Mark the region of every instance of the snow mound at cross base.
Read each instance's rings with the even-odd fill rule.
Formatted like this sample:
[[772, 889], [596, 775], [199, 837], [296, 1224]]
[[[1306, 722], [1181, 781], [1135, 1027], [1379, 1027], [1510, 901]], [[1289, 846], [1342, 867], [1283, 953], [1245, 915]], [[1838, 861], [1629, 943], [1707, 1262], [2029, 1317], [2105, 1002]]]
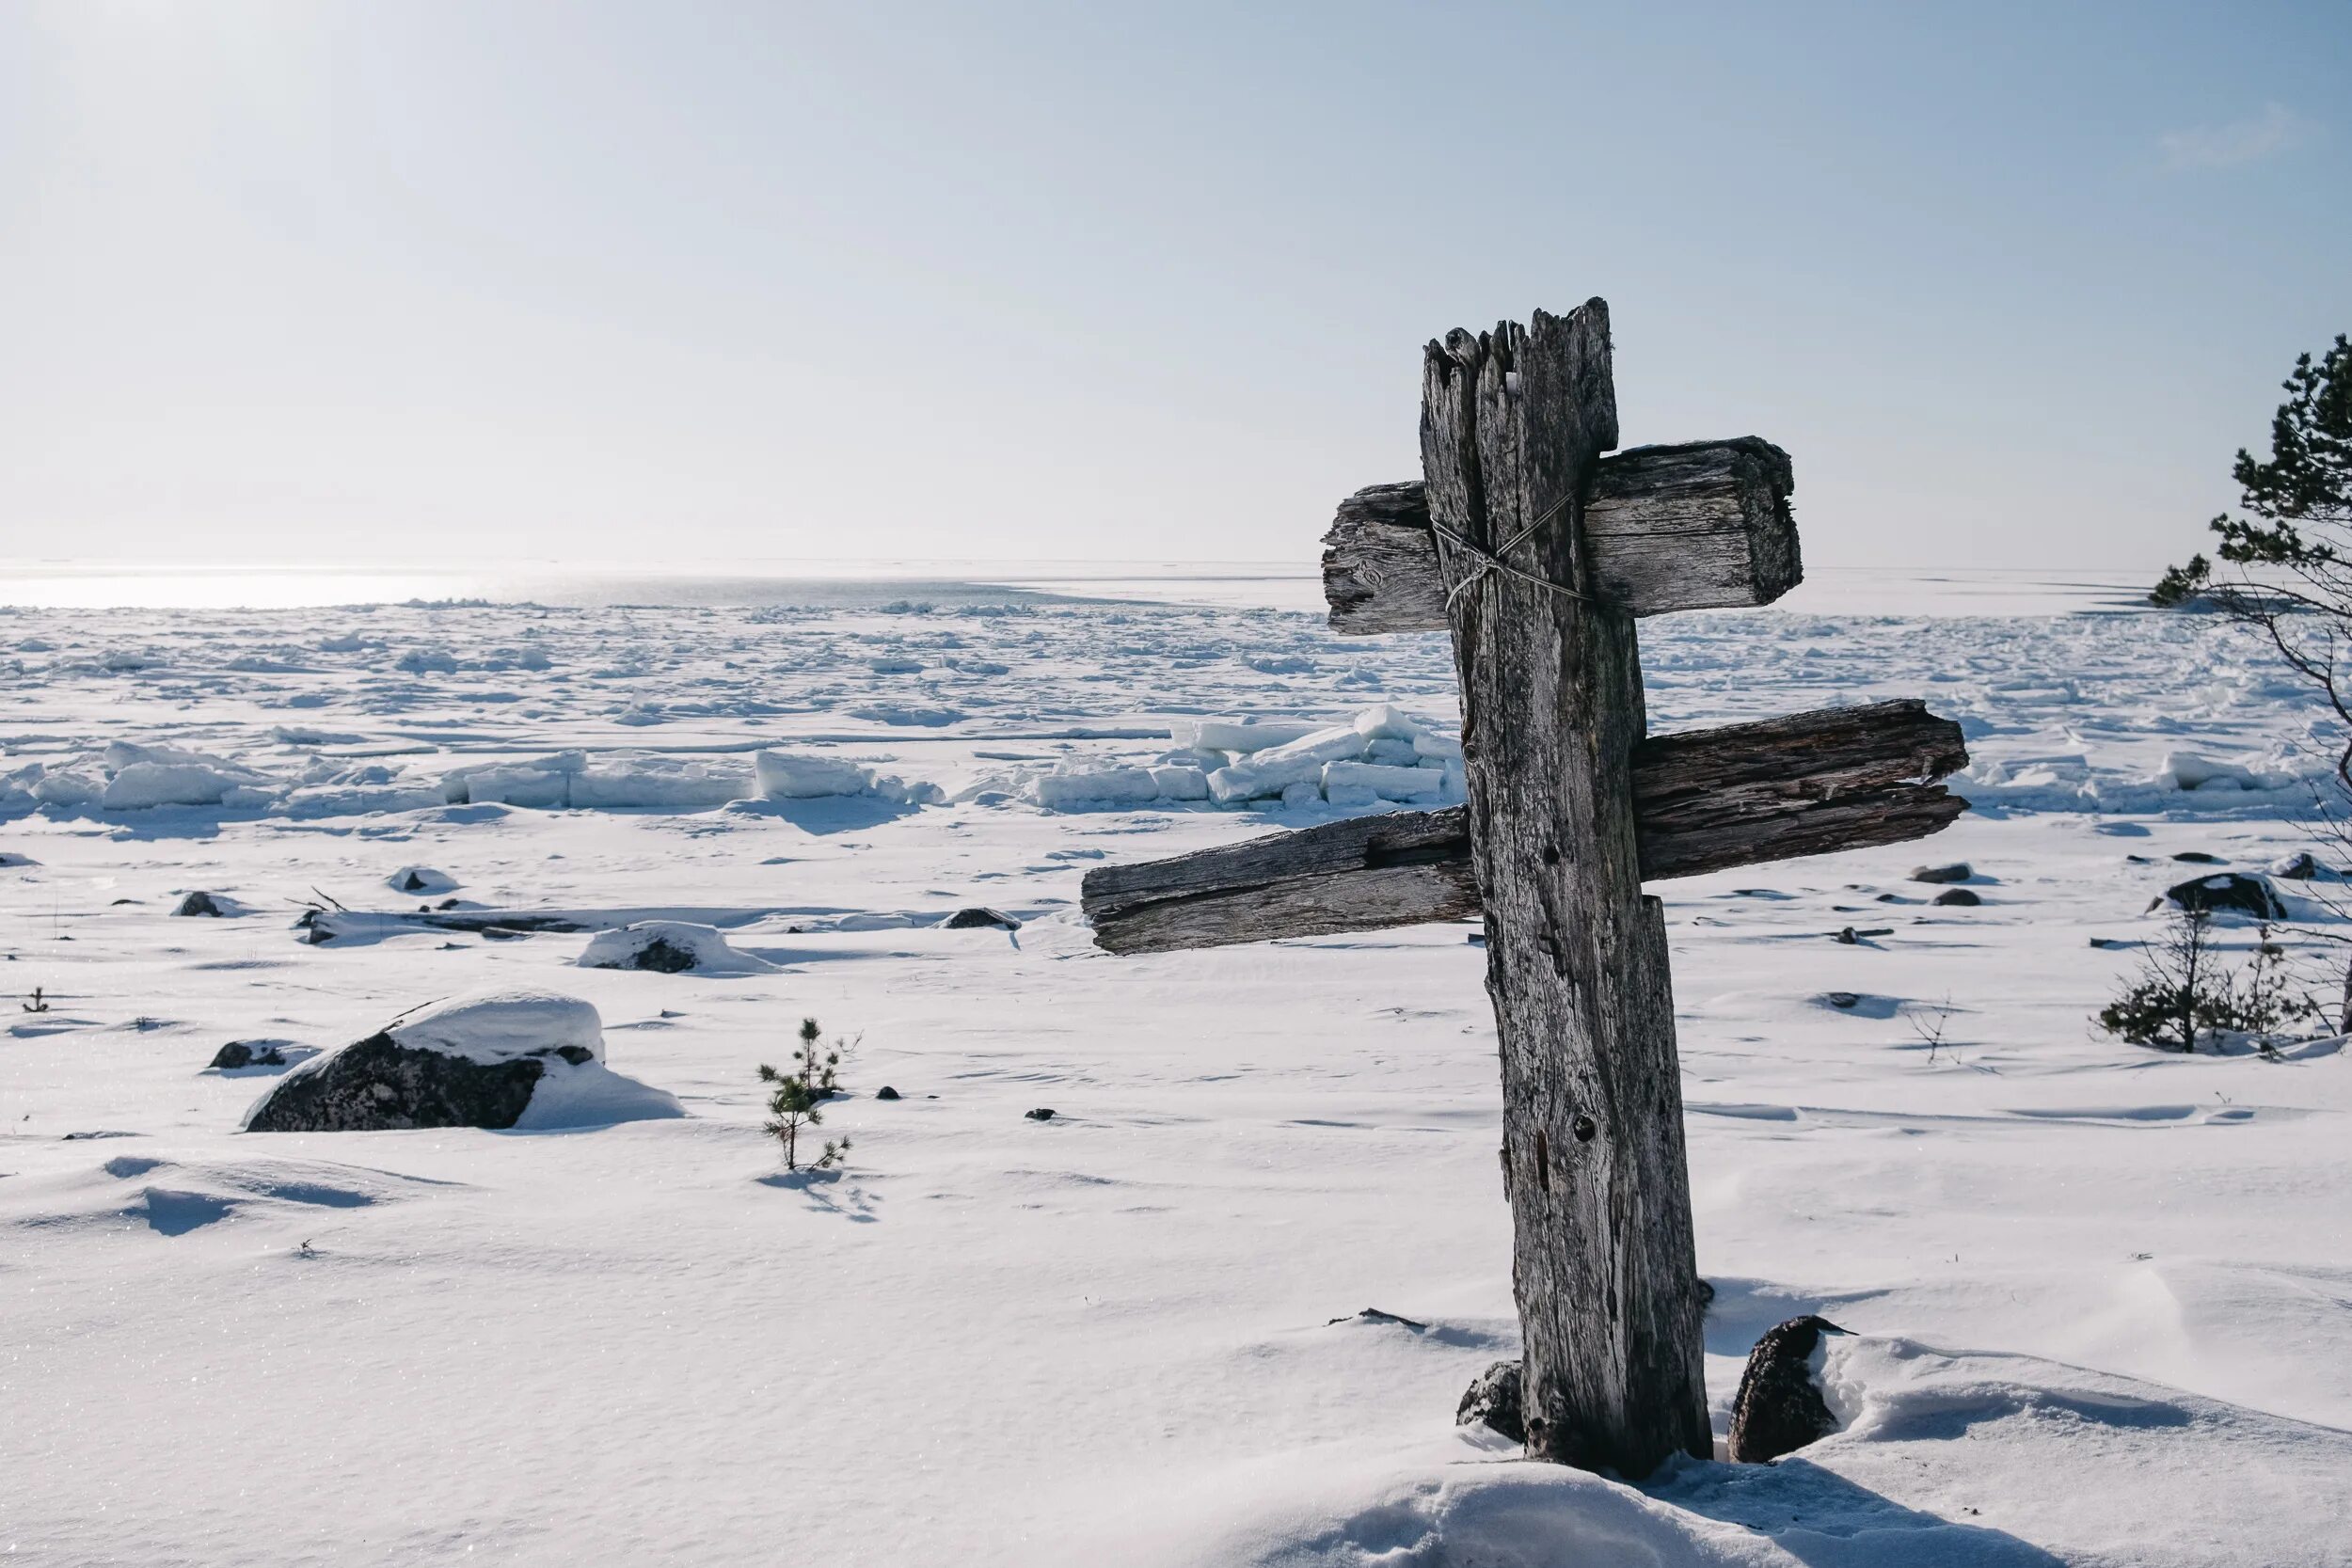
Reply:
[[685, 1115], [675, 1098], [607, 1069], [600, 1019], [594, 1006], [581, 999], [544, 990], [519, 988], [483, 992], [430, 1005], [404, 1015], [379, 1032], [300, 1065], [278, 1081], [247, 1113], [240, 1130], [250, 1132], [342, 1132], [460, 1127], [543, 1131]]
[[712, 974], [772, 973], [777, 966], [731, 947], [724, 935], [712, 926], [656, 919], [596, 933], [576, 962], [581, 968], [640, 970], [672, 974], [689, 972]]
[[[1923, 1563], [1970, 1568], [2058, 1568], [2067, 1563], [2313, 1565], [2339, 1560], [2295, 1513], [2352, 1464], [2352, 1435], [2157, 1385], [2017, 1354], [1940, 1352], [1904, 1338], [1856, 1336], [1823, 1354], [1822, 1385], [1842, 1430], [1772, 1465], [1676, 1461], [1637, 1487], [1562, 1465], [1527, 1462], [1500, 1435], [1470, 1429], [1398, 1444], [1342, 1440], [1235, 1468], [1218, 1494], [1167, 1498], [1164, 1513], [1104, 1519], [1096, 1560], [1229, 1568], [1371, 1568], [1475, 1563], [1499, 1568], [1631, 1563], [1715, 1568], [1860, 1568]], [[1967, 1497], [2000, 1497], [1998, 1512], [1962, 1507]]]

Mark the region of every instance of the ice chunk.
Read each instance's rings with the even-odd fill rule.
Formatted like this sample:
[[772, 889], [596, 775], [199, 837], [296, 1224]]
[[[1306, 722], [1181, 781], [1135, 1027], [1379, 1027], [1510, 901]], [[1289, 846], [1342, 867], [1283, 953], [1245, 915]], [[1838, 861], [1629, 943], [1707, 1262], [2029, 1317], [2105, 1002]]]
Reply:
[[471, 803], [497, 803], [544, 809], [561, 808], [569, 804], [570, 775], [563, 771], [527, 764], [486, 767], [466, 778], [466, 800]]
[[2166, 753], [2155, 782], [2185, 791], [2227, 791], [2258, 789], [2265, 785], [2249, 769], [2239, 766], [2209, 759], [2193, 752], [2176, 752]]
[[1319, 783], [1323, 766], [1329, 761], [1359, 758], [1367, 744], [1366, 737], [1350, 725], [1321, 729], [1277, 747], [1262, 751], [1208, 775], [1209, 798], [1220, 804], [1280, 794], [1295, 783]]
[[1209, 719], [1179, 719], [1171, 724], [1170, 738], [1178, 748], [1219, 751], [1246, 754], [1294, 741], [1319, 731], [1323, 726], [1301, 721]]
[[1152, 768], [1151, 772], [1162, 798], [1176, 800], [1205, 800], [1209, 795], [1206, 772], [1200, 767], [1184, 765], [1167, 765]]
[[1380, 705], [1363, 710], [1354, 720], [1352, 728], [1368, 739], [1394, 739], [1409, 741], [1425, 732], [1427, 724], [1391, 705]]
[[1424, 758], [1448, 759], [1460, 759], [1464, 753], [1457, 738], [1427, 732], [1413, 736], [1413, 746], [1417, 754]]
[[681, 810], [707, 809], [748, 796], [754, 788], [754, 770], [738, 762], [683, 759], [646, 754], [620, 753], [599, 758], [570, 777], [569, 804], [577, 808], [656, 807]]
[[755, 756], [757, 793], [768, 799], [801, 799], [864, 794], [867, 789], [867, 770], [849, 759], [810, 753], [763, 751]]
[[1038, 806], [1059, 810], [1080, 805], [1115, 804], [1139, 804], [1159, 799], [1163, 792], [1154, 768], [1084, 765], [1057, 769], [1030, 781], [1029, 794]]
[[1367, 791], [1375, 798], [1393, 800], [1422, 800], [1437, 799], [1443, 790], [1444, 772], [1414, 767], [1389, 766], [1365, 762], [1337, 761], [1325, 765], [1321, 779], [1327, 797], [1335, 787], [1350, 791]]
[[841, 757], [802, 752], [762, 752], [755, 756], [756, 792], [766, 799], [805, 799], [844, 796], [871, 796], [911, 805], [935, 804], [946, 798], [936, 784], [887, 774]]
[[867, 779], [867, 792], [878, 798], [900, 803], [916, 806], [941, 803], [945, 799], [945, 791], [935, 783], [904, 779], [900, 775], [879, 773], [868, 768], [866, 771]]
[[308, 819], [422, 810], [449, 803], [444, 790], [438, 784], [322, 784], [294, 790], [282, 798], [281, 808], [288, 816]]
[[233, 772], [203, 764], [139, 761], [121, 768], [106, 785], [100, 801], [106, 810], [128, 810], [172, 806], [261, 804], [269, 798], [265, 793], [250, 787], [255, 776], [241, 770]]
[[72, 806], [87, 805], [98, 801], [106, 788], [104, 782], [91, 773], [76, 768], [45, 770], [31, 785], [30, 792], [35, 800], [46, 805]]
[[149, 745], [119, 740], [109, 744], [102, 754], [103, 763], [109, 770], [119, 770], [137, 764], [202, 767], [253, 777], [252, 772], [225, 757], [167, 745]]
[[1320, 787], [1316, 783], [1310, 781], [1291, 784], [1280, 792], [1280, 802], [1285, 807], [1295, 807], [1320, 803], [1323, 798]]

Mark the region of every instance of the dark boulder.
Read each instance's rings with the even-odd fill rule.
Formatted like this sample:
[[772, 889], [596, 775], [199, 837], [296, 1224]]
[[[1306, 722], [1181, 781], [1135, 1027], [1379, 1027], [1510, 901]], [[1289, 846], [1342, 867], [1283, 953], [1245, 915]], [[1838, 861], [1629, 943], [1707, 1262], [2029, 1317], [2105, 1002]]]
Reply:
[[2298, 880], [2312, 880], [2319, 875], [2319, 868], [2313, 856], [2308, 851], [2301, 851], [2274, 861], [2268, 868], [2270, 875], [2282, 879]]
[[1054, 1119], [1057, 1114], [1052, 1108], [1039, 1107], [1025, 1113], [1026, 1118], [1041, 1121], [1048, 1121]]
[[903, 1097], [892, 1085], [884, 1085], [877, 1092], [876, 1099], [882, 1101], [898, 1101]]
[[397, 1045], [389, 1034], [380, 1033], [323, 1057], [286, 1077], [256, 1106], [244, 1126], [246, 1132], [324, 1132], [454, 1127], [510, 1128], [521, 1117], [547, 1065], [541, 1058], [518, 1058], [486, 1064], [442, 1052]]
[[1475, 1379], [1465, 1393], [1457, 1409], [1457, 1426], [1485, 1425], [1513, 1441], [1523, 1444], [1526, 1440], [1522, 1406], [1522, 1377], [1520, 1361], [1497, 1361]]
[[1974, 874], [1972, 868], [1967, 863], [1952, 863], [1947, 864], [1915, 867], [1910, 874], [1910, 880], [1927, 883], [1955, 883], [1968, 881]]
[[655, 937], [637, 949], [629, 958], [616, 967], [665, 974], [676, 974], [691, 971], [698, 967], [695, 954], [660, 937]]
[[2163, 898], [2186, 912], [2239, 913], [2267, 920], [2286, 918], [2288, 911], [2265, 879], [2259, 876], [2232, 872], [2197, 879], [2168, 889]]
[[2173, 853], [2170, 858], [2176, 862], [2204, 864], [2216, 864], [2222, 863], [2222, 858], [2208, 852], [2191, 850]]
[[946, 928], [954, 929], [989, 927], [1016, 930], [1022, 927], [1022, 921], [993, 910], [981, 907], [972, 907], [958, 911], [945, 922]]
[[193, 917], [224, 917], [227, 912], [209, 893], [202, 891], [192, 891], [185, 895], [172, 911], [173, 916]]
[[1735, 1400], [1729, 1439], [1729, 1457], [1736, 1463], [1764, 1463], [1802, 1448], [1836, 1430], [1837, 1425], [1816, 1381], [1812, 1361], [1823, 1334], [1847, 1332], [1820, 1316], [1807, 1315], [1787, 1321], [1767, 1331], [1752, 1351]]
[[1952, 887], [1941, 892], [1933, 898], [1932, 903], [1939, 906], [1957, 907], [1973, 907], [1981, 905], [1982, 901], [1979, 895], [1967, 888]]
[[209, 1064], [210, 1069], [227, 1070], [264, 1066], [284, 1066], [286, 1059], [278, 1042], [265, 1040], [253, 1042], [232, 1041], [222, 1046]]

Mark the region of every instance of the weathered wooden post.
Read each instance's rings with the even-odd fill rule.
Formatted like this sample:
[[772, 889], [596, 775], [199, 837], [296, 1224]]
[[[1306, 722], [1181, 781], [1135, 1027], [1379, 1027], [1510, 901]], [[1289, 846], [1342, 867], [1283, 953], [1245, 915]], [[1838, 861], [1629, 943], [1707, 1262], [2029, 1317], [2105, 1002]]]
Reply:
[[1675, 1451], [1712, 1451], [1662, 906], [1642, 895], [1631, 781], [1632, 751], [1646, 730], [1632, 618], [1599, 597], [1583, 532], [1583, 503], [1598, 455], [1618, 441], [1607, 307], [1597, 298], [1563, 318], [1538, 311], [1525, 330], [1508, 322], [1477, 338], [1457, 330], [1424, 352], [1422, 454], [1460, 679], [1473, 861], [1486, 912], [1488, 987], [1499, 1028], [1503, 1100], [1503, 1169], [1515, 1220], [1515, 1286], [1524, 1335], [1522, 1398], [1530, 1455], [1640, 1477]]
[[1450, 628], [1462, 689], [1468, 810], [1387, 814], [1087, 876], [1083, 902], [1103, 947], [1135, 953], [1454, 918], [1483, 909], [1503, 1087], [1503, 1175], [1515, 1222], [1515, 1287], [1523, 1330], [1522, 1401], [1530, 1456], [1642, 1477], [1675, 1452], [1709, 1453], [1699, 1302], [1662, 910], [1642, 880], [1914, 838], [1941, 830], [1964, 807], [1931, 783], [1966, 762], [1959, 728], [1909, 700], [1647, 738], [1632, 617], [1679, 609], [1770, 603], [1800, 577], [1786, 454], [1756, 439], [1642, 450], [1602, 461], [1618, 438], [1606, 305], [1596, 298], [1571, 313], [1434, 341], [1424, 350], [1422, 484], [1375, 486], [1343, 502], [1327, 541], [1325, 574], [1333, 625], [1345, 632]]

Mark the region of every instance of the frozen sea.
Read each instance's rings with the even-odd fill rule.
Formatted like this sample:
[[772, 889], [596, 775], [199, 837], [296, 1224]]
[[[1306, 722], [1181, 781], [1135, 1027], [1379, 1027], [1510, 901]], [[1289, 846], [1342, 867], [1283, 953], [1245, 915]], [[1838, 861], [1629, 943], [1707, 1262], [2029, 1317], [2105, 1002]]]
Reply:
[[[0, 1551], [37, 1563], [1078, 1563], [2339, 1564], [2352, 1430], [2352, 1083], [2337, 1040], [2263, 1057], [2154, 1054], [2095, 1029], [2167, 885], [2213, 867], [2253, 871], [2303, 844], [2334, 736], [2310, 697], [2218, 621], [2138, 610], [2127, 579], [1987, 573], [1821, 573], [1778, 607], [1644, 623], [1653, 730], [1908, 695], [1963, 724], [1972, 812], [1935, 841], [1659, 884], [1668, 905], [1701, 1271], [1715, 1286], [1707, 1374], [1720, 1433], [1746, 1349], [1775, 1320], [1819, 1310], [1852, 1331], [1830, 1354], [1844, 1430], [1773, 1467], [1687, 1462], [1639, 1486], [1525, 1463], [1452, 1420], [1461, 1389], [1516, 1345], [1492, 1029], [1479, 953], [1458, 925], [1123, 959], [1094, 950], [1075, 911], [1083, 871], [1328, 819], [1355, 807], [1150, 800], [1050, 807], [1041, 779], [1167, 766], [1173, 727], [1203, 718], [1327, 723], [1389, 704], [1442, 733], [1456, 718], [1443, 639], [1331, 635], [1312, 576], [1246, 563], [779, 563], [772, 571], [180, 572], [52, 562], [0, 567]], [[238, 1133], [272, 1069], [207, 1070], [228, 1040], [336, 1048], [421, 1005], [498, 984], [556, 988], [595, 1005], [611, 1069], [675, 1097], [686, 1115], [501, 1132]], [[381, 924], [316, 945], [295, 925], [309, 906], [390, 914], [408, 867], [436, 871], [464, 906], [574, 911], [588, 927], [666, 914], [718, 927], [752, 962], [721, 975], [580, 969], [588, 931], [502, 938]], [[858, 1042], [824, 1131], [855, 1140], [845, 1173], [788, 1180], [760, 1130], [759, 1062], [782, 1062], [803, 1016]], [[758, 752], [833, 761], [869, 788], [789, 800], [758, 796]], [[1914, 865], [1967, 860], [1980, 906], [1934, 906]], [[2328, 880], [2278, 888], [2314, 932], [2340, 932]], [[1016, 932], [944, 924], [972, 904], [1016, 916]], [[221, 897], [226, 918], [172, 916], [189, 890]]]

